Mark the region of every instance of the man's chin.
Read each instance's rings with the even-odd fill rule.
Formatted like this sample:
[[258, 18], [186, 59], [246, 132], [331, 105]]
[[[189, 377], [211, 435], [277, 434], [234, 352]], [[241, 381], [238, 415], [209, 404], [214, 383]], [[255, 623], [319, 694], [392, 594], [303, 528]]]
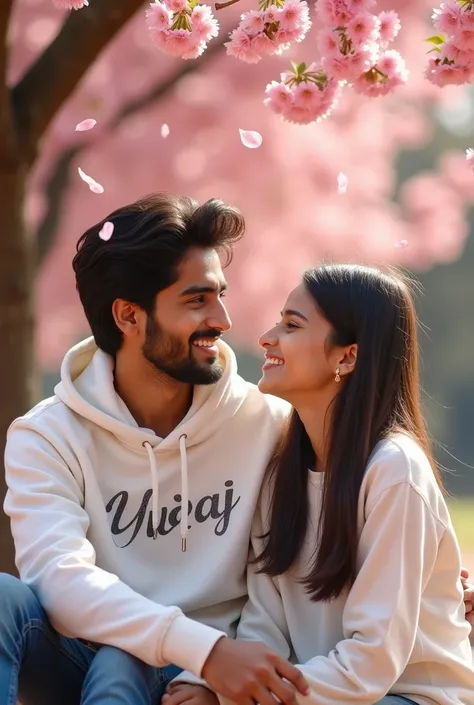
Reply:
[[217, 356], [213, 358], [209, 358], [205, 363], [201, 362], [199, 364], [195, 363], [193, 374], [195, 385], [209, 385], [217, 383], [222, 377], [224, 373], [224, 368], [220, 362], [219, 358]]

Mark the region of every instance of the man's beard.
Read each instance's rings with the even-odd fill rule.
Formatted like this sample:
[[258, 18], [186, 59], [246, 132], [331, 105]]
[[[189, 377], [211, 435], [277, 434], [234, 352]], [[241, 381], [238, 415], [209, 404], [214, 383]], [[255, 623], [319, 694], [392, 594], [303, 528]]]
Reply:
[[201, 331], [194, 334], [190, 339], [187, 346], [179, 339], [161, 328], [149, 314], [146, 326], [145, 341], [142, 348], [142, 352], [146, 360], [152, 364], [157, 370], [180, 382], [195, 385], [209, 385], [218, 382], [222, 377], [224, 370], [221, 365], [218, 357], [210, 357], [207, 361], [199, 362], [194, 359], [192, 341], [205, 337], [219, 337], [221, 332], [214, 330]]

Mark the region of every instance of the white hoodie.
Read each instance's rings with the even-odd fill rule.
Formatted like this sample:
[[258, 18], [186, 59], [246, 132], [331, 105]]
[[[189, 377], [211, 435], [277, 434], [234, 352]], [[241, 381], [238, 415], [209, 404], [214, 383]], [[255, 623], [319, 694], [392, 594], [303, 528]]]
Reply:
[[[121, 648], [153, 666], [173, 663], [199, 676], [212, 647], [224, 633], [232, 636], [246, 596], [245, 574], [251, 526], [263, 474], [281, 424], [290, 409], [286, 403], [265, 395], [238, 376], [235, 356], [227, 345], [219, 343], [225, 373], [217, 384], [195, 388], [192, 405], [185, 418], [165, 440], [138, 426], [113, 386], [113, 361], [89, 339], [73, 348], [64, 359], [54, 397], [44, 401], [13, 423], [8, 432], [5, 461], [8, 490], [4, 507], [10, 517], [20, 578], [34, 590], [55, 628], [64, 635]], [[187, 519], [181, 520], [181, 506], [189, 506]]]
[[[321, 503], [323, 473], [307, 472], [311, 520], [303, 548], [295, 566], [286, 574], [274, 579], [256, 573], [255, 566], [249, 566], [248, 579], [249, 602], [244, 609], [236, 638], [262, 641], [279, 653], [299, 665], [310, 687], [311, 695], [298, 698], [299, 705], [373, 705], [389, 692], [405, 696], [420, 705], [474, 705], [474, 671], [468, 636], [470, 629], [464, 615], [463, 596], [460, 581], [460, 553], [447, 508], [426, 456], [418, 445], [406, 435], [398, 434], [378, 444], [369, 461], [359, 494], [357, 576], [351, 590], [328, 602], [312, 602], [301, 582], [313, 561]], [[268, 527], [270, 495], [266, 485], [256, 516], [252, 539], [255, 553], [261, 554], [262, 542], [259, 538]]]

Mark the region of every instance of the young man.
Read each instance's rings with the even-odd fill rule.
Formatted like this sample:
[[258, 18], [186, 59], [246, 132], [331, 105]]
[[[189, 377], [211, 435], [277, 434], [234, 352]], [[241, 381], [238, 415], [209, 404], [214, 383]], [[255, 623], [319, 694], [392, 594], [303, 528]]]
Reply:
[[5, 460], [8, 488], [4, 509], [10, 517], [21, 581], [6, 575], [0, 576], [0, 705], [40, 703], [46, 705], [125, 703], [136, 705], [156, 703], [168, 682], [183, 669], [204, 678], [218, 691], [232, 697], [268, 703], [293, 703], [296, 688], [305, 693], [305, 681], [294, 667], [261, 644], [241, 644], [231, 640], [246, 595], [245, 574], [251, 523], [264, 471], [287, 407], [274, 398], [266, 397], [238, 376], [234, 354], [220, 337], [232, 326], [224, 304], [225, 282], [219, 255], [228, 255], [245, 230], [241, 213], [215, 199], [201, 206], [190, 199], [157, 194], [114, 212], [107, 219], [115, 228], [110, 240], [99, 237], [104, 220], [81, 236], [73, 263], [79, 295], [94, 337], [76, 346], [65, 357], [55, 394], [12, 424], [8, 434]]

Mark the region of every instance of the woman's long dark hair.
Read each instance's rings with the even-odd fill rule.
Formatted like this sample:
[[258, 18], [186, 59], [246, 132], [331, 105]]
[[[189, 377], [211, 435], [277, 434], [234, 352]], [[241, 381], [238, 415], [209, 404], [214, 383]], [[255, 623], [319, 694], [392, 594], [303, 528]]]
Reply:
[[[416, 314], [409, 285], [401, 274], [393, 272], [384, 273], [374, 268], [348, 265], [325, 265], [305, 272], [303, 282], [319, 311], [332, 326], [332, 334], [328, 344], [342, 346], [358, 344], [356, 369], [344, 380], [332, 406], [325, 466], [318, 544], [313, 564], [303, 582], [313, 601], [329, 600], [338, 596], [355, 581], [358, 543], [357, 516], [359, 492], [369, 457], [376, 444], [393, 432], [404, 431], [417, 441], [429, 458], [438, 483], [442, 487], [439, 471], [431, 453], [429, 440], [420, 406], [420, 394]], [[309, 518], [308, 489], [308, 470], [316, 461], [309, 438], [298, 413], [294, 410], [267, 469], [272, 490], [270, 525], [263, 552], [257, 559], [261, 572], [274, 576], [283, 574], [291, 568], [300, 553], [307, 530]]]

